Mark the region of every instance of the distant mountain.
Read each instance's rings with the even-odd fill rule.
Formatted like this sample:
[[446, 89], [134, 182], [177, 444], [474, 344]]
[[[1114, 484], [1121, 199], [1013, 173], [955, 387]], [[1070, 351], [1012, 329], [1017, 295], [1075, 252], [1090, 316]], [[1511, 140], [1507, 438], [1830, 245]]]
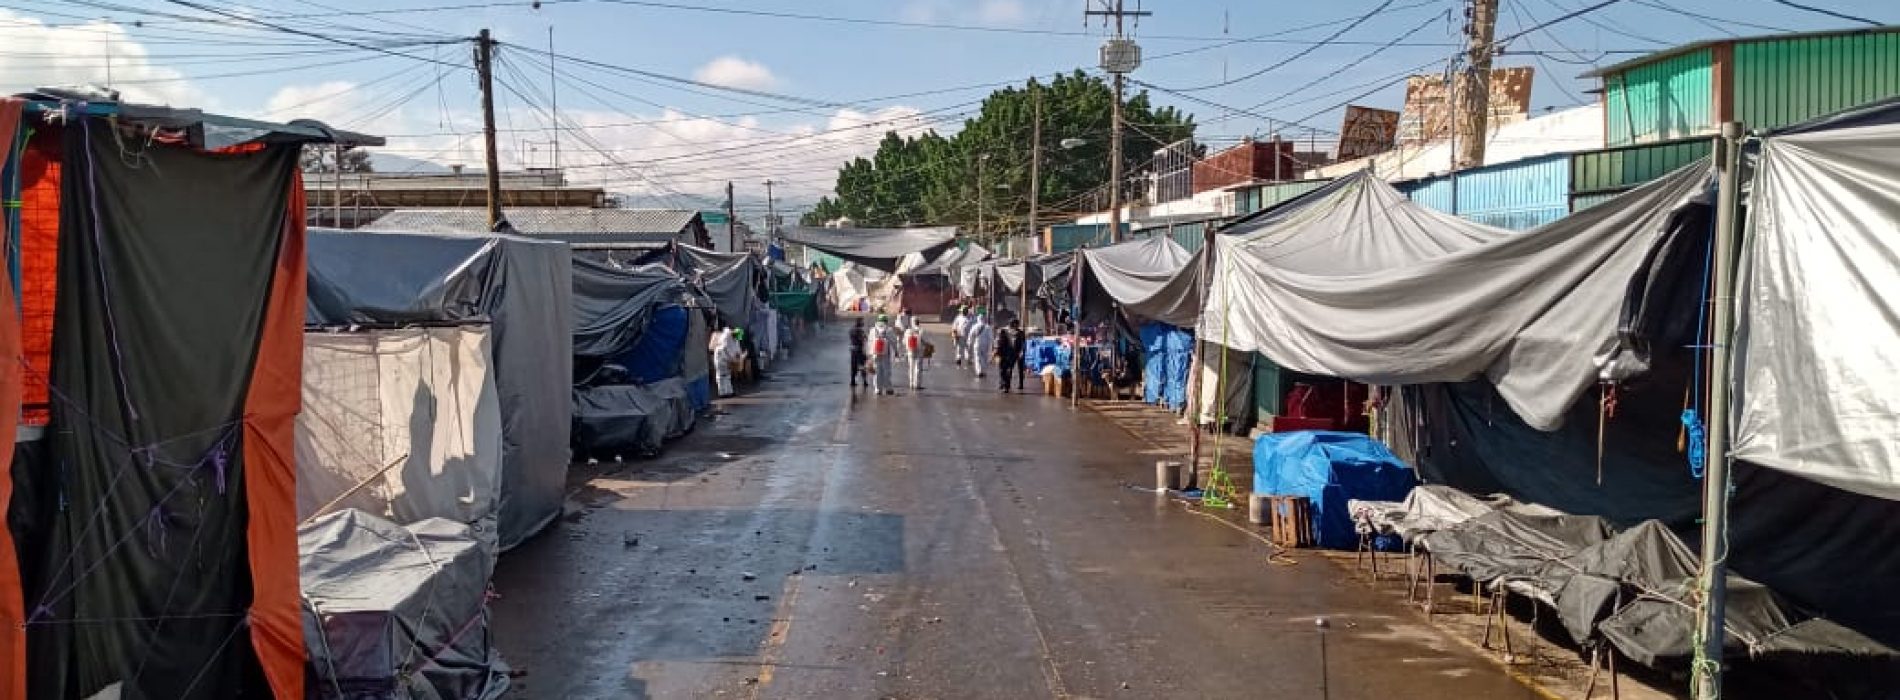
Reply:
[[446, 165], [424, 160], [378, 151], [369, 148], [371, 164], [375, 172], [386, 173], [408, 172], [421, 173], [448, 173], [452, 170]]

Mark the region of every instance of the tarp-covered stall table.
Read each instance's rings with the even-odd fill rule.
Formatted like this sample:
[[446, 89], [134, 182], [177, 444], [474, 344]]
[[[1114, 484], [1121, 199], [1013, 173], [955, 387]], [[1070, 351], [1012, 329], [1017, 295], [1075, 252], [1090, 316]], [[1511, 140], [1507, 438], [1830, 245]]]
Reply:
[[554, 521], [564, 504], [569, 451], [573, 346], [571, 255], [567, 245], [498, 234], [431, 234], [316, 231], [310, 237], [308, 324], [327, 327], [433, 325], [485, 322], [490, 324], [491, 371], [497, 391], [502, 441], [502, 476], [498, 533], [502, 549], [512, 548]]
[[1335, 549], [1351, 549], [1359, 543], [1348, 504], [1352, 500], [1402, 500], [1417, 482], [1415, 473], [1380, 443], [1364, 435], [1338, 432], [1303, 431], [1263, 434], [1256, 441], [1254, 455], [1254, 493], [1266, 495], [1302, 496], [1308, 499], [1312, 510], [1313, 540], [1318, 546]]
[[305, 608], [304, 620], [312, 672], [308, 690], [292, 696], [317, 700], [494, 700], [509, 688], [509, 671], [495, 650], [488, 624], [487, 602], [492, 560], [477, 536], [460, 523], [430, 518], [403, 527], [350, 508], [318, 518], [302, 527], [299, 536]]

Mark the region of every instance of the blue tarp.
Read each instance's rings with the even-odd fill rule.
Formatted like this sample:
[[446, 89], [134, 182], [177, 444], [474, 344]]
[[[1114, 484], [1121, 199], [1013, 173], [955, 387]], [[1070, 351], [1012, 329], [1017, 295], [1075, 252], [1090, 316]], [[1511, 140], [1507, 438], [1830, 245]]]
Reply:
[[687, 379], [685, 383], [686, 394], [690, 406], [697, 413], [707, 411], [712, 406], [711, 379], [707, 375], [696, 378]]
[[1193, 335], [1182, 328], [1158, 322], [1148, 322], [1140, 328], [1144, 355], [1143, 359], [1144, 399], [1149, 404], [1164, 404], [1172, 410], [1178, 410], [1186, 404], [1187, 385], [1192, 357]]
[[1072, 350], [1064, 346], [1059, 339], [1051, 337], [1039, 337], [1027, 339], [1024, 364], [1031, 373], [1039, 375], [1043, 367], [1053, 364], [1060, 375], [1067, 376], [1070, 372]]
[[680, 375], [683, 354], [688, 333], [687, 309], [677, 304], [660, 308], [653, 312], [646, 327], [633, 347], [616, 357], [616, 361], [628, 371], [631, 383], [645, 384]]
[[1414, 471], [1393, 455], [1385, 445], [1363, 434], [1325, 431], [1300, 431], [1261, 435], [1255, 444], [1255, 494], [1305, 496], [1311, 503], [1315, 542], [1323, 548], [1352, 549], [1358, 544], [1346, 503], [1350, 500], [1402, 501], [1417, 482]]

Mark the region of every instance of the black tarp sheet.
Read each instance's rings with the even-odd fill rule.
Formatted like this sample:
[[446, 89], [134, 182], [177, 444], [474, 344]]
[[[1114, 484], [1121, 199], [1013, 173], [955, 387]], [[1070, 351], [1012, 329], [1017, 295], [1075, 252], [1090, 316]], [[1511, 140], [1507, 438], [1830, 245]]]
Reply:
[[953, 244], [956, 234], [955, 227], [903, 228], [831, 228], [793, 227], [782, 230], [780, 236], [786, 242], [800, 244], [860, 265], [889, 273], [895, 272], [902, 259], [913, 253], [921, 254], [925, 260], [935, 259], [944, 249]]
[[55, 699], [87, 697], [119, 682], [124, 697], [201, 699], [268, 696], [244, 621], [251, 604], [242, 418], [279, 249], [299, 149], [282, 145], [243, 155], [210, 155], [177, 148], [144, 148], [131, 157], [108, 127], [66, 129], [51, 377], [52, 460], [61, 475], [54, 488], [50, 545], [40, 550], [49, 560], [28, 564], [29, 696]]
[[616, 356], [637, 345], [654, 311], [660, 306], [677, 303], [686, 288], [677, 273], [661, 265], [620, 267], [577, 256], [573, 258], [573, 351], [576, 356], [586, 358], [604, 358]]
[[492, 563], [468, 526], [434, 517], [404, 527], [350, 508], [317, 518], [299, 528], [300, 578], [305, 603], [304, 626], [311, 671], [306, 700], [493, 700], [509, 688], [509, 671], [492, 645], [486, 602]]
[[665, 441], [682, 435], [694, 426], [697, 414], [689, 398], [684, 379], [676, 377], [642, 385], [608, 385], [576, 388], [574, 392], [575, 440], [583, 451], [598, 455], [657, 453]]
[[[1415, 448], [1422, 478], [1473, 493], [1499, 492], [1567, 512], [1600, 514], [1620, 526], [1659, 519], [1689, 541], [1697, 541], [1701, 486], [1677, 448], [1686, 376], [1679, 351], [1657, 355], [1665, 362], [1642, 380], [1618, 387], [1615, 413], [1598, 438], [1598, 390], [1574, 405], [1562, 429], [1552, 432], [1536, 431], [1517, 417], [1486, 382], [1406, 388], [1407, 411], [1423, 411], [1425, 420]], [[1769, 586], [1803, 606], [1890, 645], [1900, 645], [1900, 608], [1888, 593], [1900, 584], [1900, 552], [1877, 543], [1900, 541], [1900, 504], [1833, 488], [1743, 462], [1735, 462], [1729, 559], [1733, 572]], [[1417, 415], [1396, 418], [1416, 425]], [[1598, 484], [1600, 448], [1602, 477]]]
[[492, 322], [493, 371], [500, 400], [503, 441], [503, 469], [499, 533], [503, 549], [513, 547], [550, 524], [563, 508], [569, 451], [573, 354], [573, 260], [567, 245], [496, 234], [369, 233], [313, 230], [309, 238], [309, 301], [306, 323], [322, 325]]
[[760, 296], [764, 272], [756, 257], [748, 253], [724, 253], [683, 245], [675, 245], [676, 262], [681, 273], [711, 299], [724, 325], [741, 328], [748, 327], [757, 310], [764, 304]]
[[[1699, 566], [1695, 553], [1666, 525], [1652, 519], [1615, 533], [1601, 517], [1559, 514], [1547, 515], [1496, 510], [1423, 536], [1420, 541], [1442, 567], [1449, 567], [1483, 583], [1505, 587], [1553, 609], [1564, 628], [1579, 645], [1606, 641], [1628, 658], [1652, 667], [1681, 667], [1693, 653], [1690, 631], [1694, 628], [1693, 581]], [[1839, 655], [1892, 663], [1895, 651], [1852, 630], [1818, 617], [1760, 584], [1736, 575], [1728, 578], [1726, 654], [1735, 657], [1760, 657], [1778, 654]]]

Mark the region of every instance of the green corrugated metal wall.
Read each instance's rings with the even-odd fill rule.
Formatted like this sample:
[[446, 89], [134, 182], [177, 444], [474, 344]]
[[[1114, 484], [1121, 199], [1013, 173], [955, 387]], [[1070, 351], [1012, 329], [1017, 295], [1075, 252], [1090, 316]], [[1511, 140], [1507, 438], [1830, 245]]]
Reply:
[[1255, 353], [1253, 368], [1253, 383], [1256, 417], [1259, 422], [1266, 424], [1283, 410], [1283, 400], [1285, 391], [1281, 368], [1263, 354]]
[[1603, 192], [1599, 193], [1574, 195], [1571, 201], [1571, 211], [1575, 213], [1610, 200], [1622, 194], [1622, 192]]
[[1635, 67], [1606, 79], [1607, 145], [1618, 146], [1680, 138], [1709, 132], [1713, 129], [1714, 115], [1712, 52], [1707, 48], [1645, 65]]
[[1699, 138], [1640, 146], [1576, 153], [1571, 159], [1572, 170], [1570, 184], [1573, 195], [1627, 189], [1659, 177], [1673, 170], [1710, 154], [1712, 147], [1710, 140]]
[[1734, 117], [1751, 129], [1765, 129], [1788, 125], [1900, 94], [1900, 32], [1887, 31], [1869, 34], [1760, 41], [1736, 44], [1733, 50], [1735, 85], [1733, 95]]
[[1236, 211], [1240, 216], [1264, 209], [1319, 188], [1332, 180], [1328, 179], [1319, 179], [1274, 183], [1249, 187], [1236, 191]]
[[1195, 223], [1179, 224], [1170, 227], [1170, 237], [1179, 245], [1190, 253], [1196, 253], [1204, 247], [1205, 241], [1205, 232], [1208, 222], [1193, 222]]

